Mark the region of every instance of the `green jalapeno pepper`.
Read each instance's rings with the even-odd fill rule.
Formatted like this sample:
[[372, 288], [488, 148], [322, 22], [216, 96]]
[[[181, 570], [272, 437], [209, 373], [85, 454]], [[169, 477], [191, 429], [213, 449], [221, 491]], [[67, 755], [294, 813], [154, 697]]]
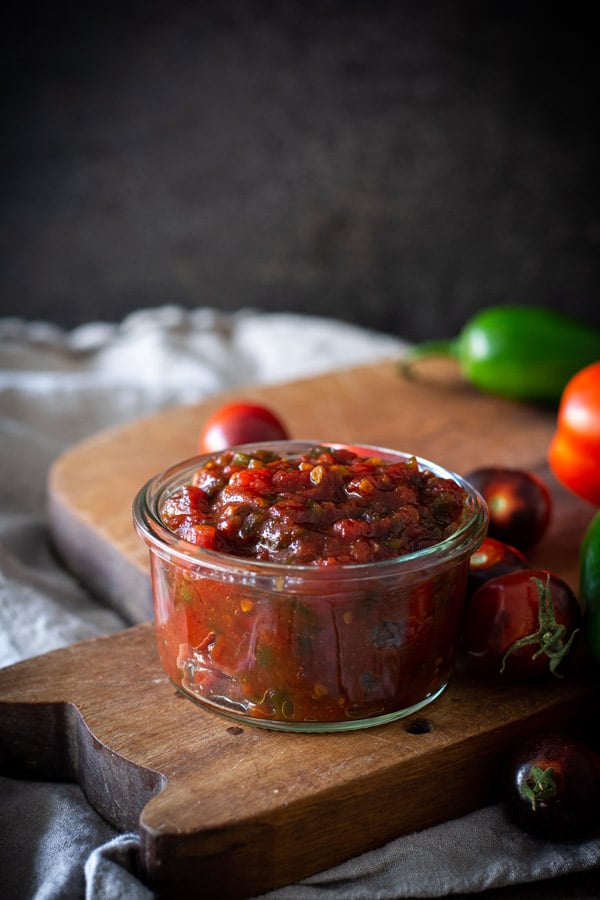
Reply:
[[428, 342], [414, 346], [400, 363], [402, 371], [410, 376], [415, 361], [428, 356], [451, 356], [457, 359], [464, 375], [475, 387], [485, 392], [516, 400], [556, 404], [570, 378], [579, 370], [600, 358], [600, 330], [572, 317], [553, 311], [536, 307], [509, 305], [484, 309], [474, 316], [455, 339]]
[[583, 624], [584, 632], [590, 653], [595, 662], [600, 663], [600, 510], [595, 515], [587, 529], [580, 548], [580, 580], [579, 597], [584, 611]]

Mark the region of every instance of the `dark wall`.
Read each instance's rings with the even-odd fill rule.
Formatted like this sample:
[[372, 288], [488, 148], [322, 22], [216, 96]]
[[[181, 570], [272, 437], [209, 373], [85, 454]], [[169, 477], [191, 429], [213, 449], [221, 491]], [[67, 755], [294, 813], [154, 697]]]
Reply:
[[453, 334], [473, 311], [485, 305], [510, 302], [542, 304], [582, 315], [600, 324], [600, 241], [598, 99], [595, 81], [596, 53], [592, 24], [571, 5], [552, 15], [545, 4], [398, 2], [327, 0], [125, 2], [118, 4], [22, 4], [10, 28], [4, 28], [0, 237], [0, 314], [49, 319], [69, 327], [90, 319], [116, 320], [135, 308], [166, 304], [296, 311], [333, 316], [416, 339]]

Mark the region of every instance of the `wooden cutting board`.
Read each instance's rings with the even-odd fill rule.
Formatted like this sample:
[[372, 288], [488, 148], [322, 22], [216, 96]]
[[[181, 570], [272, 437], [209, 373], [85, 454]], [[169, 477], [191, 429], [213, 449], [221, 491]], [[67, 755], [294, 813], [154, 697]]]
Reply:
[[[79, 644], [0, 670], [0, 761], [3, 771], [37, 778], [76, 779], [95, 808], [118, 828], [140, 830], [142, 877], [163, 897], [180, 897], [192, 889], [224, 898], [250, 897], [302, 878], [404, 834], [459, 816], [497, 798], [497, 771], [508, 748], [525, 735], [550, 727], [585, 733], [588, 712], [600, 699], [598, 680], [587, 676], [524, 689], [473, 682], [459, 672], [444, 694], [418, 715], [363, 732], [322, 735], [287, 734], [238, 725], [181, 697], [160, 670], [153, 639], [146, 552], [132, 529], [130, 504], [139, 487], [156, 472], [195, 453], [197, 435], [205, 415], [228, 398], [222, 395], [196, 407], [180, 407], [99, 435], [72, 448], [55, 463], [49, 478], [50, 522], [57, 549], [83, 582], [139, 625], [110, 636]], [[330, 441], [368, 442], [416, 453], [464, 474], [475, 465], [495, 463], [526, 466], [547, 476], [557, 508], [551, 530], [531, 561], [552, 568], [576, 586], [578, 543], [594, 510], [559, 488], [545, 468], [545, 452], [554, 424], [553, 414], [479, 395], [456, 378], [455, 370], [428, 364], [424, 380], [404, 382], [392, 361], [294, 383], [246, 390], [243, 396], [269, 404], [285, 418], [293, 437]]]
[[[537, 471], [547, 479], [555, 496], [556, 513], [551, 531], [531, 560], [549, 564], [572, 582], [577, 579], [576, 549], [591, 512], [590, 506], [566, 493], [552, 478], [546, 466], [546, 449], [554, 427], [554, 415], [528, 406], [506, 402], [476, 392], [458, 378], [453, 364], [432, 360], [420, 365], [418, 381], [401, 378], [395, 361], [343, 371], [276, 386], [249, 388], [242, 397], [270, 405], [284, 420], [293, 439], [374, 444], [420, 455], [464, 475], [475, 466], [487, 464], [522, 466]], [[138, 489], [151, 477], [173, 464], [196, 454], [199, 430], [208, 414], [227, 400], [241, 398], [239, 393], [219, 396], [197, 406], [175, 407], [157, 415], [97, 435], [65, 452], [55, 463], [49, 476], [49, 516], [54, 543], [66, 563], [96, 595], [113, 605], [133, 624], [143, 622], [153, 614], [147, 572], [147, 553], [131, 525], [131, 504]]]
[[598, 708], [600, 689], [592, 680], [557, 682], [527, 690], [479, 685], [458, 675], [442, 696], [416, 716], [361, 732], [317, 735], [284, 733], [239, 726], [184, 699], [160, 672], [151, 625], [147, 623], [108, 637], [85, 642], [0, 670], [0, 768], [4, 774], [79, 782], [92, 805], [117, 828], [140, 831], [142, 877], [161, 897], [177, 899], [187, 896], [234, 898], [253, 897], [380, 846], [399, 836], [464, 814], [496, 799], [502, 762], [509, 748], [525, 735], [548, 729], [584, 730], [590, 709]]

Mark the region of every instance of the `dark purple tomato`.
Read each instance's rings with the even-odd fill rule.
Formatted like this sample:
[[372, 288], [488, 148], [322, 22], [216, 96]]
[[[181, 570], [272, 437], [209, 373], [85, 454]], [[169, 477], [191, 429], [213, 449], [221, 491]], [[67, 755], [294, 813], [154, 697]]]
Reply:
[[570, 653], [581, 624], [581, 616], [576, 597], [570, 587], [559, 577], [544, 570], [523, 569], [490, 579], [467, 599], [463, 624], [463, 648], [472, 671], [484, 676], [518, 680], [530, 680], [549, 674], [561, 677], [558, 667]]
[[525, 555], [515, 548], [501, 541], [487, 536], [478, 549], [470, 558], [467, 593], [471, 595], [487, 581], [493, 578], [514, 571], [529, 568], [529, 563]]
[[563, 840], [583, 839], [600, 829], [600, 758], [592, 748], [582, 741], [561, 733], [546, 733], [526, 739], [512, 752], [507, 763], [502, 793], [506, 811], [515, 824], [531, 834], [548, 839]]
[[540, 477], [526, 470], [496, 466], [479, 468], [470, 472], [465, 478], [482, 494], [487, 504], [489, 513], [488, 535], [524, 551], [534, 546], [539, 541], [546, 531], [550, 522], [552, 510], [552, 499], [549, 489]]

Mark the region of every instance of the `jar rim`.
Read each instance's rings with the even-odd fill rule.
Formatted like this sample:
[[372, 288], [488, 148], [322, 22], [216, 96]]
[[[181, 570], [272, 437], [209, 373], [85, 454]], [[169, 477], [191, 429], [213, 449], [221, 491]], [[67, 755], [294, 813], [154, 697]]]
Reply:
[[139, 536], [153, 552], [175, 559], [187, 566], [200, 567], [222, 572], [241, 573], [246, 572], [271, 577], [284, 577], [287, 584], [291, 580], [361, 579], [413, 571], [447, 564], [457, 557], [470, 555], [479, 545], [485, 534], [488, 522], [487, 506], [481, 494], [460, 475], [416, 454], [365, 444], [354, 444], [316, 440], [288, 441], [284, 440], [239, 445], [228, 449], [245, 453], [263, 449], [272, 450], [293, 457], [315, 447], [351, 450], [367, 456], [376, 456], [393, 461], [414, 459], [419, 467], [439, 477], [452, 480], [463, 488], [466, 494], [464, 520], [454, 532], [443, 540], [420, 550], [385, 559], [363, 563], [342, 563], [330, 566], [288, 563], [257, 559], [205, 548], [182, 539], [162, 522], [159, 512], [163, 500], [191, 479], [194, 472], [216, 454], [210, 453], [187, 458], [160, 472], [147, 481], [137, 493], [133, 502], [133, 521]]

